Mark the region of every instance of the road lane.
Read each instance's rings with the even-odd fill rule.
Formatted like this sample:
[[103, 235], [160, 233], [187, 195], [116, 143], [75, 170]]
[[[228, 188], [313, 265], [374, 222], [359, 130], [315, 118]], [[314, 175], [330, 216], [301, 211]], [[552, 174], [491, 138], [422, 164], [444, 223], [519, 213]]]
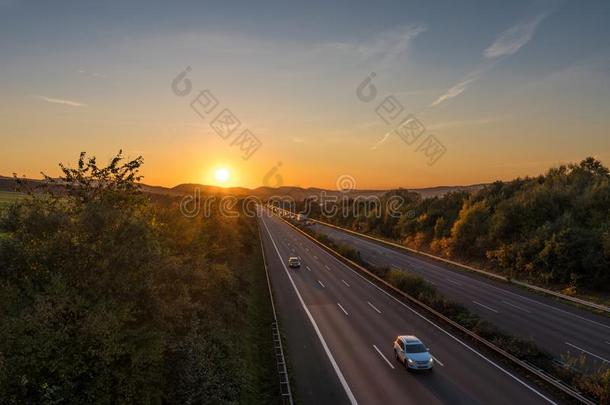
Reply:
[[310, 325], [308, 317], [292, 288], [290, 280], [286, 275], [282, 264], [284, 259], [275, 254], [275, 249], [263, 226], [261, 234], [265, 251], [268, 269], [275, 300], [277, 313], [282, 334], [286, 340], [285, 351], [290, 372], [293, 382], [292, 387], [294, 396], [297, 403], [312, 404], [351, 404], [326, 354], [324, 348], [314, 330]]
[[[330, 227], [315, 223], [312, 228], [336, 241], [348, 244], [359, 251], [363, 259], [377, 266], [390, 266], [419, 275], [434, 284], [440, 293], [449, 298], [464, 305], [483, 318], [516, 335], [533, 340], [539, 345], [550, 351], [558, 358], [565, 354], [577, 355], [586, 354], [591, 365], [596, 366], [604, 363], [602, 359], [610, 359], [610, 347], [605, 342], [610, 338], [610, 319], [572, 306], [549, 297], [545, 297], [478, 275], [449, 268], [440, 263], [433, 263], [406, 252], [384, 246], [379, 243]], [[565, 341], [572, 342], [585, 351], [566, 345]]]
[[[290, 269], [294, 282], [316, 322], [358, 403], [514, 403], [520, 401], [531, 403], [545, 402], [544, 398], [520, 381], [445, 331], [434, 325], [338, 261], [311, 241], [274, 217], [261, 220], [268, 237], [282, 242], [285, 235], [300, 241], [297, 253], [312, 271], [308, 272], [301, 269]], [[432, 353], [444, 363], [431, 374], [408, 373], [394, 358], [392, 343], [397, 334], [415, 333], [432, 348]], [[278, 243], [279, 257], [286, 259], [291, 253], [283, 243]], [[395, 369], [390, 368], [373, 347], [374, 344], [387, 359], [395, 363]], [[317, 280], [324, 282], [324, 290], [317, 285]], [[313, 252], [319, 258], [314, 261]]]

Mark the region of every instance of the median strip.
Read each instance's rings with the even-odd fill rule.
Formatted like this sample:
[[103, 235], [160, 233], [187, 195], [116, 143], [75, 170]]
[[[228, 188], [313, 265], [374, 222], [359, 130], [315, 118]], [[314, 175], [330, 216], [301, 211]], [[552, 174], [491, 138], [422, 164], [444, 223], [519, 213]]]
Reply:
[[354, 235], [354, 236], [374, 241], [383, 245], [398, 249], [429, 258], [442, 262], [492, 278], [522, 286], [523, 287], [566, 300], [610, 313], [610, 307], [602, 304], [598, 304], [581, 298], [574, 297], [528, 283], [513, 279], [468, 265], [434, 255], [423, 251], [412, 249], [394, 242], [382, 239], [344, 228], [322, 221], [311, 218], [310, 220], [321, 225]]

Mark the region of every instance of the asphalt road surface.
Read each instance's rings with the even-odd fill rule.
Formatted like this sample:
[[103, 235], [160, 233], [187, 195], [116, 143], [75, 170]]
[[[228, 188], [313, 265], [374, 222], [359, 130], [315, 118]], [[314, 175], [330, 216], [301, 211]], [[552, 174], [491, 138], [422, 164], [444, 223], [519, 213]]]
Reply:
[[[436, 403], [469, 404], [513, 404], [554, 403], [548, 395], [478, 351], [416, 310], [397, 300], [325, 251], [312, 241], [276, 217], [262, 215], [260, 222], [263, 238], [263, 243], [281, 327], [287, 342], [286, 349], [296, 397], [300, 403], [331, 404], [351, 403], [370, 404], [432, 404]], [[429, 348], [436, 361], [433, 372], [409, 372], [394, 358], [393, 343], [396, 335], [413, 334], [419, 337]], [[289, 268], [287, 262], [289, 256], [300, 256], [303, 264], [297, 269]]]
[[610, 362], [610, 319], [583, 309], [579, 309], [556, 298], [552, 298], [529, 292], [524, 289], [474, 274], [453, 269], [440, 262], [424, 259], [408, 252], [385, 246], [380, 243], [331, 227], [316, 223], [310, 227], [316, 231], [325, 234], [335, 241], [344, 243], [358, 250], [365, 261], [380, 266], [390, 266], [419, 275], [434, 285], [439, 292], [448, 298], [464, 305], [474, 312], [514, 335], [532, 339], [541, 347], [549, 351], [560, 360], [562, 355], [584, 356], [591, 368]]

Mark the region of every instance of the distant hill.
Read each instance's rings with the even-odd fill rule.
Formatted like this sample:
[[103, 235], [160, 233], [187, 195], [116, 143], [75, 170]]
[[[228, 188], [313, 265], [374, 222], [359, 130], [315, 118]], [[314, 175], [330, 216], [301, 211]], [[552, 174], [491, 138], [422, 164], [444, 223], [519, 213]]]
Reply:
[[439, 186], [426, 188], [414, 189], [408, 189], [411, 191], [419, 193], [423, 198], [427, 198], [440, 197], [450, 192], [463, 191], [471, 193], [479, 190], [486, 186], [486, 184], [474, 184], [476, 185], [458, 186]]
[[[252, 196], [263, 199], [275, 196], [288, 196], [298, 200], [302, 200], [309, 197], [316, 196], [320, 196], [323, 192], [327, 196], [340, 196], [347, 195], [352, 197], [358, 195], [365, 196], [381, 195], [391, 190], [352, 190], [348, 192], [343, 192], [338, 190], [317, 188], [313, 187], [307, 188], [292, 186], [283, 186], [275, 188], [262, 186], [252, 189], [241, 187], [232, 187], [226, 188], [214, 186], [195, 184], [181, 184], [172, 188], [157, 187], [143, 186], [144, 191], [155, 193], [179, 195], [193, 194], [197, 187], [202, 195], [219, 195]], [[479, 190], [485, 186], [485, 184], [475, 184], [477, 185], [457, 186], [440, 186], [427, 188], [409, 189], [407, 190], [419, 193], [424, 198], [430, 198], [444, 195], [450, 192], [459, 191], [473, 192]]]
[[[193, 194], [197, 188], [202, 195], [232, 195], [240, 197], [251, 196], [262, 199], [266, 199], [273, 196], [290, 197], [298, 201], [306, 198], [315, 196], [320, 197], [324, 192], [326, 196], [340, 196], [347, 195], [352, 197], [358, 195], [367, 196], [381, 195], [391, 190], [353, 190], [345, 193], [339, 190], [325, 189], [312, 187], [304, 188], [293, 186], [284, 186], [276, 188], [263, 186], [252, 189], [241, 187], [222, 187], [189, 183], [184, 183], [171, 188], [160, 186], [142, 184], [142, 192], [161, 195], [178, 196]], [[424, 198], [430, 198], [440, 196], [453, 191], [460, 191], [473, 192], [483, 188], [485, 184], [462, 186], [441, 186], [407, 190], [419, 193]], [[16, 191], [16, 183], [12, 177], [0, 176], [0, 191]], [[43, 183], [41, 180], [32, 179], [21, 179], [27, 186], [32, 188]]]

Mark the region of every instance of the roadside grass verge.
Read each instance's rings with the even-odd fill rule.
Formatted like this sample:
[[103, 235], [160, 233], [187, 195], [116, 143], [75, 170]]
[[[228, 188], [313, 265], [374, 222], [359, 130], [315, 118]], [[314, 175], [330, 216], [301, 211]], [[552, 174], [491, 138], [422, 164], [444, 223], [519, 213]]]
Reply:
[[[281, 403], [281, 397], [278, 373], [276, 367], [272, 336], [273, 315], [261, 249], [255, 249], [252, 254], [251, 264], [242, 270], [248, 273], [246, 277], [248, 288], [246, 303], [246, 331], [234, 343], [244, 345], [243, 363], [246, 370], [246, 385], [239, 402], [243, 404]], [[255, 239], [253, 245], [260, 245], [258, 231], [249, 223], [251, 234]]]
[[17, 192], [7, 191], [0, 191], [0, 214], [11, 204], [14, 202], [26, 197], [26, 194], [21, 193]]
[[12, 191], [0, 191], [0, 204], [13, 202], [13, 201], [17, 200], [26, 196], [26, 194], [18, 192]]

